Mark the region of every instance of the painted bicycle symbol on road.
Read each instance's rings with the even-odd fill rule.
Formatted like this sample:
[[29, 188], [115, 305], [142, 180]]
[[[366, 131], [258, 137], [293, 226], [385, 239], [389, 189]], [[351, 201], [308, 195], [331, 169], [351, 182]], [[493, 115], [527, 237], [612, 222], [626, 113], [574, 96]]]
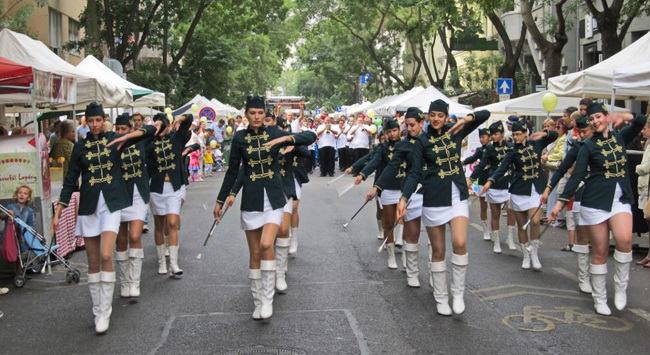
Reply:
[[521, 331], [542, 332], [552, 331], [556, 329], [556, 324], [576, 324], [585, 326], [600, 330], [620, 332], [630, 331], [633, 327], [633, 324], [626, 320], [620, 318], [609, 316], [603, 316], [592, 313], [583, 313], [579, 307], [558, 307], [551, 309], [544, 309], [540, 306], [523, 306], [523, 314], [508, 315], [502, 319], [503, 323], [513, 328]]

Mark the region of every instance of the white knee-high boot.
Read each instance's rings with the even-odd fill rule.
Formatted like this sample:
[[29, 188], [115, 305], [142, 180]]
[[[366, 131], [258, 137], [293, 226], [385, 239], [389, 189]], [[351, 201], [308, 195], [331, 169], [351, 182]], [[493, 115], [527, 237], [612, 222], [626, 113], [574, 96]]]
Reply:
[[428, 263], [427, 263], [429, 271], [428, 273], [429, 279], [429, 285], [432, 289], [434, 287], [433, 280], [433, 279], [430, 266], [432, 261], [432, 247], [430, 243], [430, 240], [427, 239], [427, 249], [428, 257], [427, 259]]
[[276, 282], [275, 286], [278, 293], [285, 293], [288, 287], [285, 276], [288, 266], [288, 256], [290, 245], [290, 238], [277, 238], [275, 246], [276, 266]]
[[589, 270], [589, 249], [588, 245], [580, 245], [576, 244], [572, 246], [572, 250], [575, 254], [578, 268], [578, 278], [579, 288], [581, 292], [589, 294], [592, 292], [590, 281]]
[[260, 315], [262, 319], [266, 319], [272, 316], [273, 312], [273, 298], [275, 293], [276, 277], [276, 268], [277, 270], [276, 260], [262, 260], [261, 265], [262, 283], [261, 304]]
[[542, 267], [538, 254], [539, 252], [539, 247], [540, 241], [538, 240], [531, 240], [530, 242], [532, 246], [531, 259], [533, 271], [540, 271]]
[[158, 262], [158, 274], [162, 275], [166, 275], [168, 272], [167, 265], [167, 261], [165, 255], [166, 250], [166, 246], [164, 244], [162, 245], [156, 245], [157, 250]]
[[402, 224], [397, 224], [394, 229], [395, 245], [397, 247], [402, 247], [403, 245], [403, 233], [404, 225]]
[[451, 264], [452, 262], [452, 281], [451, 285], [452, 301], [452, 308], [454, 313], [461, 314], [465, 311], [464, 295], [466, 275], [468, 263], [468, 255], [467, 253], [463, 255], [452, 254]]
[[418, 244], [412, 244], [405, 242], [403, 252], [403, 257], [406, 261], [406, 266], [407, 282], [408, 286], [416, 288], [420, 287], [418, 258], [419, 248]]
[[129, 251], [129, 268], [130, 290], [130, 297], [140, 297], [140, 287], [142, 264], [144, 256], [144, 252], [142, 248], [137, 249], [131, 248]]
[[386, 244], [387, 256], [387, 260], [388, 268], [391, 269], [397, 269], [397, 267], [395, 255], [395, 247], [394, 243], [388, 243]]
[[120, 297], [125, 298], [130, 298], [130, 291], [129, 266], [129, 259], [128, 250], [126, 251], [117, 251], [115, 254], [115, 258], [117, 279], [120, 284]]
[[291, 256], [292, 255], [297, 253], [298, 243], [298, 228], [291, 228], [290, 244], [288, 252]]
[[253, 313], [252, 318], [256, 320], [262, 319], [260, 314], [261, 310], [262, 302], [262, 274], [260, 269], [249, 269], [249, 278], [251, 282], [251, 292], [253, 297], [255, 308]]
[[493, 252], [498, 254], [502, 253], [501, 247], [500, 245], [499, 230], [494, 230], [496, 231], [491, 231], [491, 233], [493, 244]]
[[100, 334], [105, 332], [109, 329], [110, 318], [112, 311], [112, 305], [114, 290], [116, 279], [116, 272], [106, 272], [102, 271], [99, 276], [100, 280], [99, 315], [96, 320], [95, 327], [96, 333]]
[[382, 221], [381, 219], [377, 219], [378, 232], [377, 239], [383, 240], [384, 238], [384, 231]]
[[449, 316], [453, 313], [449, 305], [448, 293], [446, 277], [446, 261], [441, 261], [439, 262], [430, 262], [430, 271], [433, 281], [433, 287], [434, 289], [433, 294], [436, 304], [437, 313], [441, 315]]
[[487, 220], [481, 220], [481, 225], [483, 232], [483, 240], [491, 240], [491, 236], [490, 233], [491, 231], [489, 226]]
[[516, 245], [515, 240], [517, 237], [517, 227], [515, 226], [508, 226], [507, 244], [510, 251], [511, 250], [515, 250], [517, 249]]
[[97, 318], [100, 314], [100, 291], [101, 287], [100, 282], [100, 272], [97, 273], [87, 274], [89, 290], [90, 292], [92, 303], [92, 309], [95, 323], [97, 322]]
[[178, 258], [179, 246], [170, 245], [168, 249], [169, 249], [169, 261], [171, 273], [172, 275], [179, 276], [183, 274], [183, 270], [179, 267], [178, 262]]
[[527, 270], [531, 268], [531, 263], [530, 252], [528, 251], [529, 247], [529, 243], [524, 243], [526, 244], [520, 244], [520, 248], [522, 252], [523, 256], [523, 259], [521, 267]]
[[625, 308], [627, 301], [626, 290], [628, 285], [630, 264], [632, 260], [632, 252], [621, 252], [615, 249], [614, 255], [615, 275], [614, 273], [615, 291], [615, 296], [614, 300], [615, 306], [618, 310], [622, 310]]
[[596, 313], [603, 315], [611, 315], [611, 311], [607, 304], [607, 293], [606, 289], [607, 269], [607, 264], [601, 264], [597, 265], [591, 263], [589, 268], [592, 291], [592, 297], [594, 301], [594, 306]]

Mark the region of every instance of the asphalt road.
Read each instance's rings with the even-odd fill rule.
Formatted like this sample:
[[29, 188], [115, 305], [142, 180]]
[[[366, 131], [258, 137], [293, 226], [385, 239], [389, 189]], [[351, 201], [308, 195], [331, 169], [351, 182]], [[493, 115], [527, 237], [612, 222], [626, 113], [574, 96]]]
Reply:
[[[238, 213], [229, 212], [205, 249], [203, 261], [196, 258], [212, 221], [211, 212], [223, 175], [216, 176], [191, 185], [182, 214], [180, 265], [186, 272], [180, 280], [158, 275], [152, 232], [144, 236], [145, 254], [141, 297], [136, 300], [114, 298], [110, 330], [103, 336], [95, 336], [91, 304], [85, 277], [85, 253], [79, 250], [69, 260], [84, 273], [79, 285], [65, 283], [65, 271], [57, 266], [52, 275], [34, 275], [22, 289], [13, 289], [10, 276], [0, 277], [0, 286], [11, 287], [11, 293], [0, 297], [0, 353], [105, 354], [431, 354], [601, 354], [646, 353], [650, 342], [646, 337], [650, 332], [650, 270], [632, 266], [627, 309], [621, 312], [614, 310], [612, 272], [608, 280], [609, 303], [614, 313], [611, 317], [595, 316], [590, 295], [578, 293], [573, 253], [558, 251], [566, 242], [565, 229], [551, 229], [544, 235], [541, 253], [542, 272], [522, 271], [520, 253], [508, 251], [504, 243], [502, 255], [493, 255], [491, 243], [483, 241], [478, 227], [477, 204], [472, 205], [472, 216], [468, 239], [470, 262], [467, 278], [465, 314], [446, 317], [437, 315], [431, 289], [427, 284], [426, 233], [420, 235], [420, 289], [407, 288], [404, 269], [388, 270], [384, 254], [378, 254], [373, 205], [369, 204], [345, 230], [342, 226], [362, 204], [369, 182], [356, 187], [339, 199], [335, 189], [352, 182], [349, 176], [328, 187], [325, 183], [331, 179], [314, 176], [303, 190], [299, 253], [290, 261], [288, 275], [289, 293], [275, 296], [273, 317], [267, 321], [252, 321], [251, 315], [253, 308], [248, 279], [248, 252]], [[647, 239], [635, 238], [635, 242], [647, 247]], [[635, 251], [635, 261], [644, 255]]]

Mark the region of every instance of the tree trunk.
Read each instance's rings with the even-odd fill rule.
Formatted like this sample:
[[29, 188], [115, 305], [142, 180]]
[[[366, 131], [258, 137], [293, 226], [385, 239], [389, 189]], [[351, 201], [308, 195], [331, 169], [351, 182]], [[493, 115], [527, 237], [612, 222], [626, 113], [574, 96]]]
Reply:
[[[100, 44], [100, 40], [99, 27], [97, 21], [87, 21], [86, 32], [86, 36], [89, 42], [91, 51], [96, 55], [101, 54]], [[97, 19], [97, 4], [96, 0], [87, 0], [87, 8], [86, 10], [88, 19]], [[101, 60], [104, 58], [98, 58]]]

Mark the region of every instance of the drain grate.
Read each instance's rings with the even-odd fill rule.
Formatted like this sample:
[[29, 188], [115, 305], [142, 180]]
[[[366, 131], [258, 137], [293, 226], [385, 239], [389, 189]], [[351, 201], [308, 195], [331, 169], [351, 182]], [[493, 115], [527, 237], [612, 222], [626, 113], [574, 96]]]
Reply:
[[251, 347], [234, 350], [220, 353], [219, 355], [236, 355], [259, 354], [287, 355], [307, 355], [304, 351], [299, 350], [274, 347], [258, 346], [254, 346], [256, 347]]

